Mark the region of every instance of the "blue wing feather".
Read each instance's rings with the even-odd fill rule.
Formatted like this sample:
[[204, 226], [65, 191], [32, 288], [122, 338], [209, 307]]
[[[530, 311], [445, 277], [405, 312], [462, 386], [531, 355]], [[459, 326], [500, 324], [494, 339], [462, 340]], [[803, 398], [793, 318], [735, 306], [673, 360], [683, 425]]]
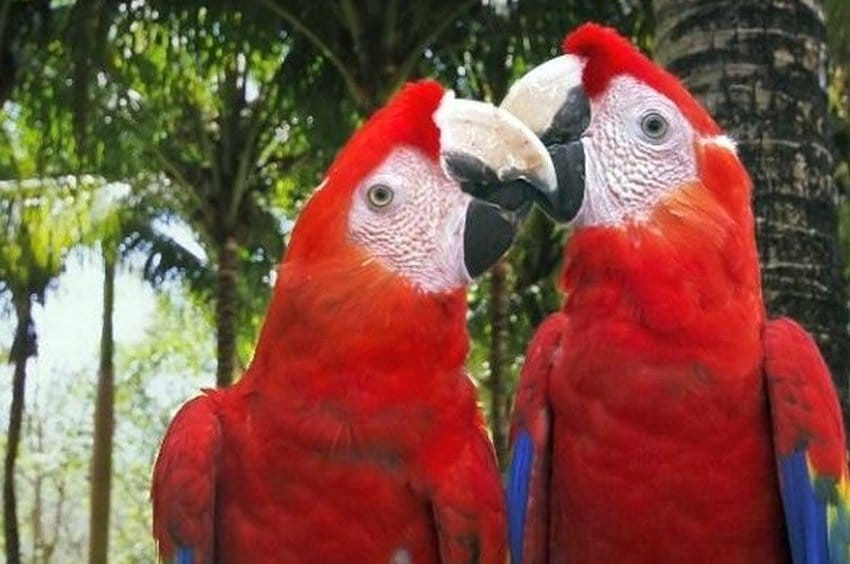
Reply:
[[523, 548], [524, 528], [528, 504], [529, 487], [533, 457], [533, 445], [530, 435], [525, 429], [521, 429], [518, 433], [515, 443], [508, 473], [508, 481], [506, 490], [510, 549], [513, 564], [521, 564]]
[[174, 560], [174, 564], [194, 564], [194, 559], [192, 551], [189, 547], [182, 546], [177, 548], [175, 552]]
[[840, 404], [830, 373], [812, 337], [793, 320], [781, 318], [767, 323], [764, 334], [764, 369], [769, 397], [775, 450], [788, 538], [794, 564], [850, 564], [850, 486], [848, 482], [847, 456]]
[[781, 491], [784, 503], [786, 521], [794, 564], [829, 564], [827, 515], [826, 502], [817, 495], [808, 468], [805, 452], [800, 450], [780, 459]]

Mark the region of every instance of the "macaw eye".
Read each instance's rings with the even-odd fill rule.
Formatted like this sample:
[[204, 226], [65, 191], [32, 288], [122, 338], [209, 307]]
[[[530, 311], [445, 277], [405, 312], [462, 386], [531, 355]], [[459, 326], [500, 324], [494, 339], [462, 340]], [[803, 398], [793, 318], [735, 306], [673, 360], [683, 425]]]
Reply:
[[641, 121], [641, 130], [648, 139], [655, 141], [662, 139], [665, 135], [668, 129], [668, 123], [665, 117], [656, 112], [651, 112], [644, 116]]
[[394, 191], [388, 186], [384, 184], [375, 184], [368, 189], [367, 193], [367, 197], [371, 205], [376, 208], [384, 208], [392, 202], [394, 197]]

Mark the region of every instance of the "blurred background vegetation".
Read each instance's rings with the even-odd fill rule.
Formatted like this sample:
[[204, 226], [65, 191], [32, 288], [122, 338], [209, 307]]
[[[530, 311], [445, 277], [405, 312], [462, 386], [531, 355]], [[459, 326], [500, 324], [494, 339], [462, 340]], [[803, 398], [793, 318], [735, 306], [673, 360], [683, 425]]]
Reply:
[[[756, 206], [770, 312], [794, 314], [819, 338], [846, 401], [848, 369], [846, 280], [850, 235], [850, 2], [835, 0], [611, 0], [469, 0], [408, 2], [403, 0], [252, 0], [232, 1], [0, 0], [0, 349], [10, 364], [0, 371], [4, 465], [4, 534], [0, 542], [8, 562], [152, 562], [147, 481], [159, 439], [178, 405], [199, 388], [228, 384], [249, 363], [275, 272], [295, 216], [348, 134], [409, 78], [434, 77], [464, 96], [499, 102], [514, 78], [556, 54], [564, 33], [587, 19], [608, 23], [672, 65], [736, 137], [757, 182]], [[531, 331], [562, 301], [555, 287], [565, 233], [534, 213], [512, 253], [470, 291], [471, 370], [502, 460], [513, 387]], [[714, 37], [781, 34], [800, 46], [779, 64], [779, 48], [757, 50], [764, 60], [749, 61], [746, 42], [710, 43], [711, 49], [697, 50], [708, 29]], [[822, 146], [821, 158], [768, 159], [775, 138], [795, 138], [798, 147]], [[768, 118], [735, 102], [735, 83], [735, 75], [770, 110]], [[714, 82], [689, 75], [699, 65], [719, 71]], [[39, 353], [40, 333], [46, 349], [52, 331], [66, 341]], [[785, 161], [797, 164], [764, 176], [760, 170]], [[820, 124], [812, 131], [785, 127], [789, 124]], [[790, 205], [807, 213], [776, 215]], [[789, 77], [801, 85], [789, 95]]]

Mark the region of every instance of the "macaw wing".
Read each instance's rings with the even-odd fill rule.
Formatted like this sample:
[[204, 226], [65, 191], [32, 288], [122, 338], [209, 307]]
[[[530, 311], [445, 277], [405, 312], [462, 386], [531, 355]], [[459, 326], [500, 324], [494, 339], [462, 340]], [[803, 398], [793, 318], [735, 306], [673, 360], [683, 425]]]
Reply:
[[482, 418], [479, 429], [464, 437], [452, 437], [440, 436], [422, 451], [423, 456], [420, 466], [425, 469], [428, 494], [438, 535], [440, 562], [447, 564], [474, 562], [505, 562], [505, 521], [503, 496], [494, 449]]
[[204, 564], [214, 562], [214, 527], [216, 480], [221, 442], [221, 426], [212, 401], [206, 396], [201, 396], [186, 403], [177, 413], [167, 431], [154, 467], [151, 496], [153, 507], [153, 533], [158, 545], [160, 558], [179, 564]]
[[794, 564], [834, 563], [850, 563], [850, 502], [846, 446], [840, 406], [828, 369], [811, 337], [792, 320], [781, 318], [768, 323], [764, 336], [765, 366], [781, 492]]
[[562, 314], [556, 313], [548, 318], [538, 329], [529, 346], [519, 383], [511, 425], [511, 455], [506, 487], [510, 552], [513, 564], [544, 561], [548, 550], [548, 508], [549, 472], [551, 441], [551, 422], [548, 393], [548, 383], [554, 357], [561, 345], [561, 337], [566, 319]]

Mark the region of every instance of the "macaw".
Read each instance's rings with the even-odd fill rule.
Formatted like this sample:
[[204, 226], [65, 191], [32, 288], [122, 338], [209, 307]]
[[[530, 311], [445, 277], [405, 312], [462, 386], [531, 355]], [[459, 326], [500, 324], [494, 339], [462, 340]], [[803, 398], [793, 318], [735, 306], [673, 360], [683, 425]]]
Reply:
[[790, 318], [766, 320], [751, 206], [751, 181], [736, 152], [735, 144], [682, 84], [611, 28], [586, 23], [564, 38], [562, 55], [539, 66], [515, 83], [500, 107], [511, 111], [544, 141], [555, 165], [559, 188], [538, 201], [555, 220], [573, 225], [560, 284], [566, 296], [561, 310], [544, 321], [528, 346], [511, 421], [512, 450], [507, 487], [510, 552], [514, 563], [568, 562], [842, 563], [850, 561], [850, 530], [847, 457], [840, 408], [830, 374], [812, 338]]
[[155, 464], [152, 483], [153, 532], [161, 559], [182, 564], [253, 562], [503, 563], [506, 548], [503, 492], [493, 452], [471, 382], [462, 368], [468, 348], [465, 289], [470, 280], [494, 264], [510, 245], [518, 225], [518, 214], [464, 193], [460, 184], [486, 172], [490, 181], [524, 178], [550, 192], [556, 181], [553, 165], [542, 143], [512, 115], [487, 103], [459, 100], [433, 81], [410, 84], [362, 126], [343, 148], [297, 220], [279, 272], [253, 360], [243, 377], [232, 387], [206, 391], [181, 407], [168, 428]]

